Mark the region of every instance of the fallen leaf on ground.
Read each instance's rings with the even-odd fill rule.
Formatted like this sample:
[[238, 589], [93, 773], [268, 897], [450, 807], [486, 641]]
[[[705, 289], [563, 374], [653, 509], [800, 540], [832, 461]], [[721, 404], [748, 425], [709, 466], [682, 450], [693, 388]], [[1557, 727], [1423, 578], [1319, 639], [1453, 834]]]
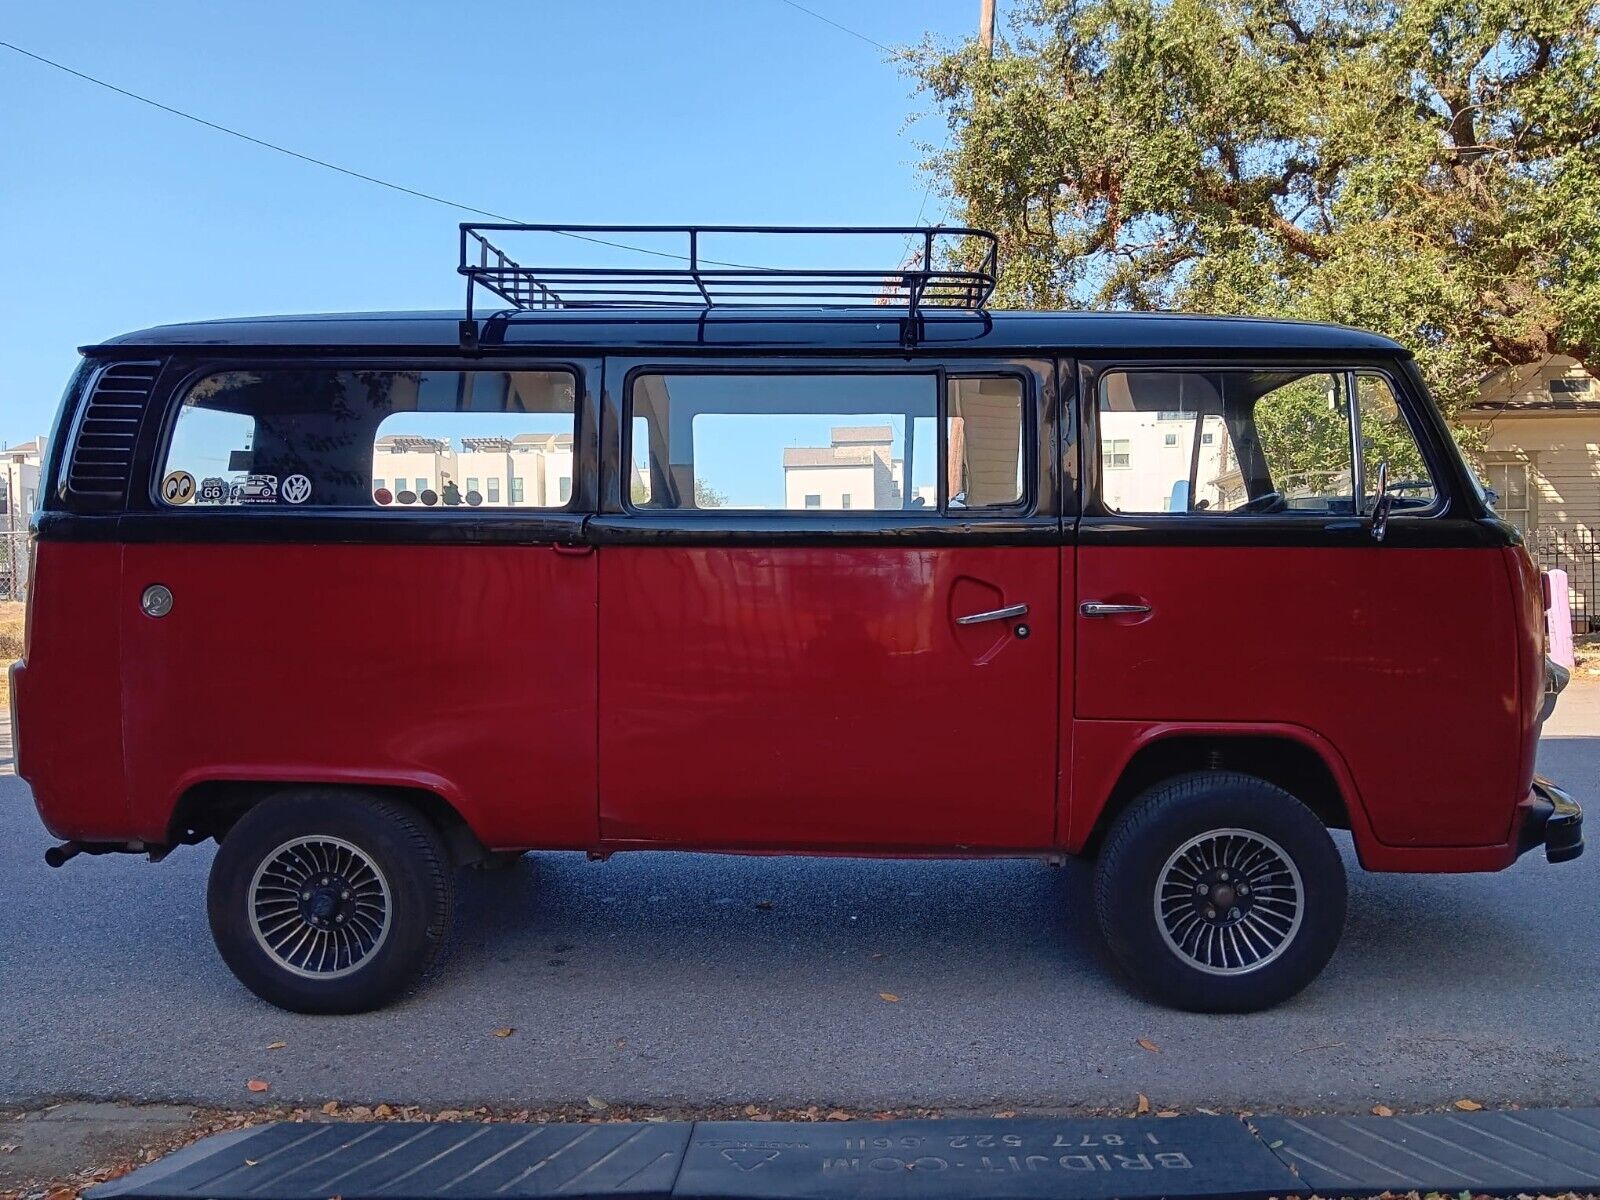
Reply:
[[339, 1103], [335, 1100], [330, 1100], [322, 1106], [321, 1111], [326, 1115], [335, 1115], [339, 1110]]
[[1462, 1111], [1479, 1111], [1483, 1108], [1482, 1104], [1470, 1099], [1459, 1099], [1454, 1102], [1454, 1107]]
[[1198, 1107], [1196, 1111], [1203, 1114], [1211, 1116], [1216, 1116], [1221, 1115], [1215, 1110], [1203, 1107]]
[[615, 1042], [615, 1047], [620, 1050], [626, 1047], [628, 1043], [626, 1038], [618, 1038]]
[[587, 1096], [586, 1100], [589, 1106], [596, 1111], [604, 1111], [611, 1106], [604, 1100], [595, 1096]]
[[896, 994], [882, 991], [879, 995], [881, 1000], [890, 1003], [899, 1003], [900, 997]]
[[259, 1079], [250, 1079], [247, 1083], [247, 1089], [254, 1093], [263, 1093], [270, 1089], [267, 1081]]
[[281, 1050], [287, 1047], [287, 1042], [279, 1040], [269, 1044], [264, 1048], [269, 1051]]
[[1136, 1112], [1139, 1114], [1148, 1114], [1151, 1110], [1151, 1105], [1147, 1096], [1140, 1092], [1137, 1096], [1137, 1101]]
[[1161, 1053], [1161, 1047], [1151, 1039], [1144, 1037], [1137, 1039], [1137, 1044], [1146, 1051], [1153, 1053]]
[[493, 1035], [498, 1038], [507, 1038], [513, 1035], [515, 1031], [513, 1027], [501, 1027], [493, 1030]]
[[[452, 1121], [461, 1119], [463, 1114], [458, 1110], [450, 1109], [440, 1111], [437, 1115], [437, 1119], [443, 1121]], [[355, 1112], [359, 1114], [359, 1110], [351, 1110]]]
[[1370, 1110], [1373, 1115], [1381, 1117], [1393, 1117], [1394, 1111], [1386, 1105], [1380, 1104], [1375, 1104]]
[[759, 1107], [753, 1104], [747, 1104], [744, 1108], [745, 1115], [750, 1116], [756, 1116], [760, 1111]]
[[387, 1118], [393, 1116], [393, 1109], [387, 1103], [381, 1103], [374, 1108], [374, 1116], [381, 1118]]
[[1179, 1116], [1181, 1114], [1176, 1110], [1160, 1110], [1155, 1114], [1160, 1118], [1171, 1118]]
[[837, 1109], [830, 1111], [825, 1118], [830, 1121], [846, 1121], [851, 1120], [850, 1114], [844, 1110]]
[[1010, 1119], [1015, 1117], [1016, 1115], [1015, 1111], [1008, 1110], [995, 1113], [994, 1115], [996, 1119]]

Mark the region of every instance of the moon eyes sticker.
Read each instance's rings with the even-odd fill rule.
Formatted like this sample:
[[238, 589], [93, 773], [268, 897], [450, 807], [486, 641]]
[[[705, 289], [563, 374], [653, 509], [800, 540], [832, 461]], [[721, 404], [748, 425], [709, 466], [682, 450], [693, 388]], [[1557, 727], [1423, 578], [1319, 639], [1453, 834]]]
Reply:
[[290, 504], [302, 504], [310, 498], [312, 490], [312, 483], [305, 474], [296, 473], [287, 476], [282, 480], [280, 494], [283, 501]]
[[163, 498], [168, 504], [177, 505], [189, 503], [194, 497], [196, 489], [194, 477], [188, 472], [179, 470], [168, 473], [163, 480], [161, 489]]

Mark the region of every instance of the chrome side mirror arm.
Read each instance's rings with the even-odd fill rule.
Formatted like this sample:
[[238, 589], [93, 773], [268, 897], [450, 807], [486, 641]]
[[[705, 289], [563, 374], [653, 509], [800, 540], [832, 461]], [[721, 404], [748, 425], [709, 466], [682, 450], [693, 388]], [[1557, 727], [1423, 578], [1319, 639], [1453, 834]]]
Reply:
[[1388, 491], [1389, 464], [1385, 461], [1379, 464], [1376, 481], [1376, 493], [1370, 528], [1371, 535], [1375, 542], [1382, 543], [1386, 537], [1388, 519], [1393, 505], [1393, 498]]

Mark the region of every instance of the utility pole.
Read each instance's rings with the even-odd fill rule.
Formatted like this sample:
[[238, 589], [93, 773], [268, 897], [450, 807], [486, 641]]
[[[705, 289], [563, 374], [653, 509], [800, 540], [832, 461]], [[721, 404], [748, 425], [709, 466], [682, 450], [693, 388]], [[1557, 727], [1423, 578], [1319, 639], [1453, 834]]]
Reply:
[[981, 0], [980, 25], [980, 45], [987, 56], [992, 58], [993, 52], [995, 21], [995, 10], [996, 0]]

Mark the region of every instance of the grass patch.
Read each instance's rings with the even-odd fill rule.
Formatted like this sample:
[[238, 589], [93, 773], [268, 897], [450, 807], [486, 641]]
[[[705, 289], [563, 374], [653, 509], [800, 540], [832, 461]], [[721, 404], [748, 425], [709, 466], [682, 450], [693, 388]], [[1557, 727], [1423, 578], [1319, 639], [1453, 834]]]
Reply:
[[7, 711], [9, 703], [9, 682], [7, 671], [12, 661], [22, 656], [26, 610], [25, 604], [12, 602], [0, 603], [0, 715]]

